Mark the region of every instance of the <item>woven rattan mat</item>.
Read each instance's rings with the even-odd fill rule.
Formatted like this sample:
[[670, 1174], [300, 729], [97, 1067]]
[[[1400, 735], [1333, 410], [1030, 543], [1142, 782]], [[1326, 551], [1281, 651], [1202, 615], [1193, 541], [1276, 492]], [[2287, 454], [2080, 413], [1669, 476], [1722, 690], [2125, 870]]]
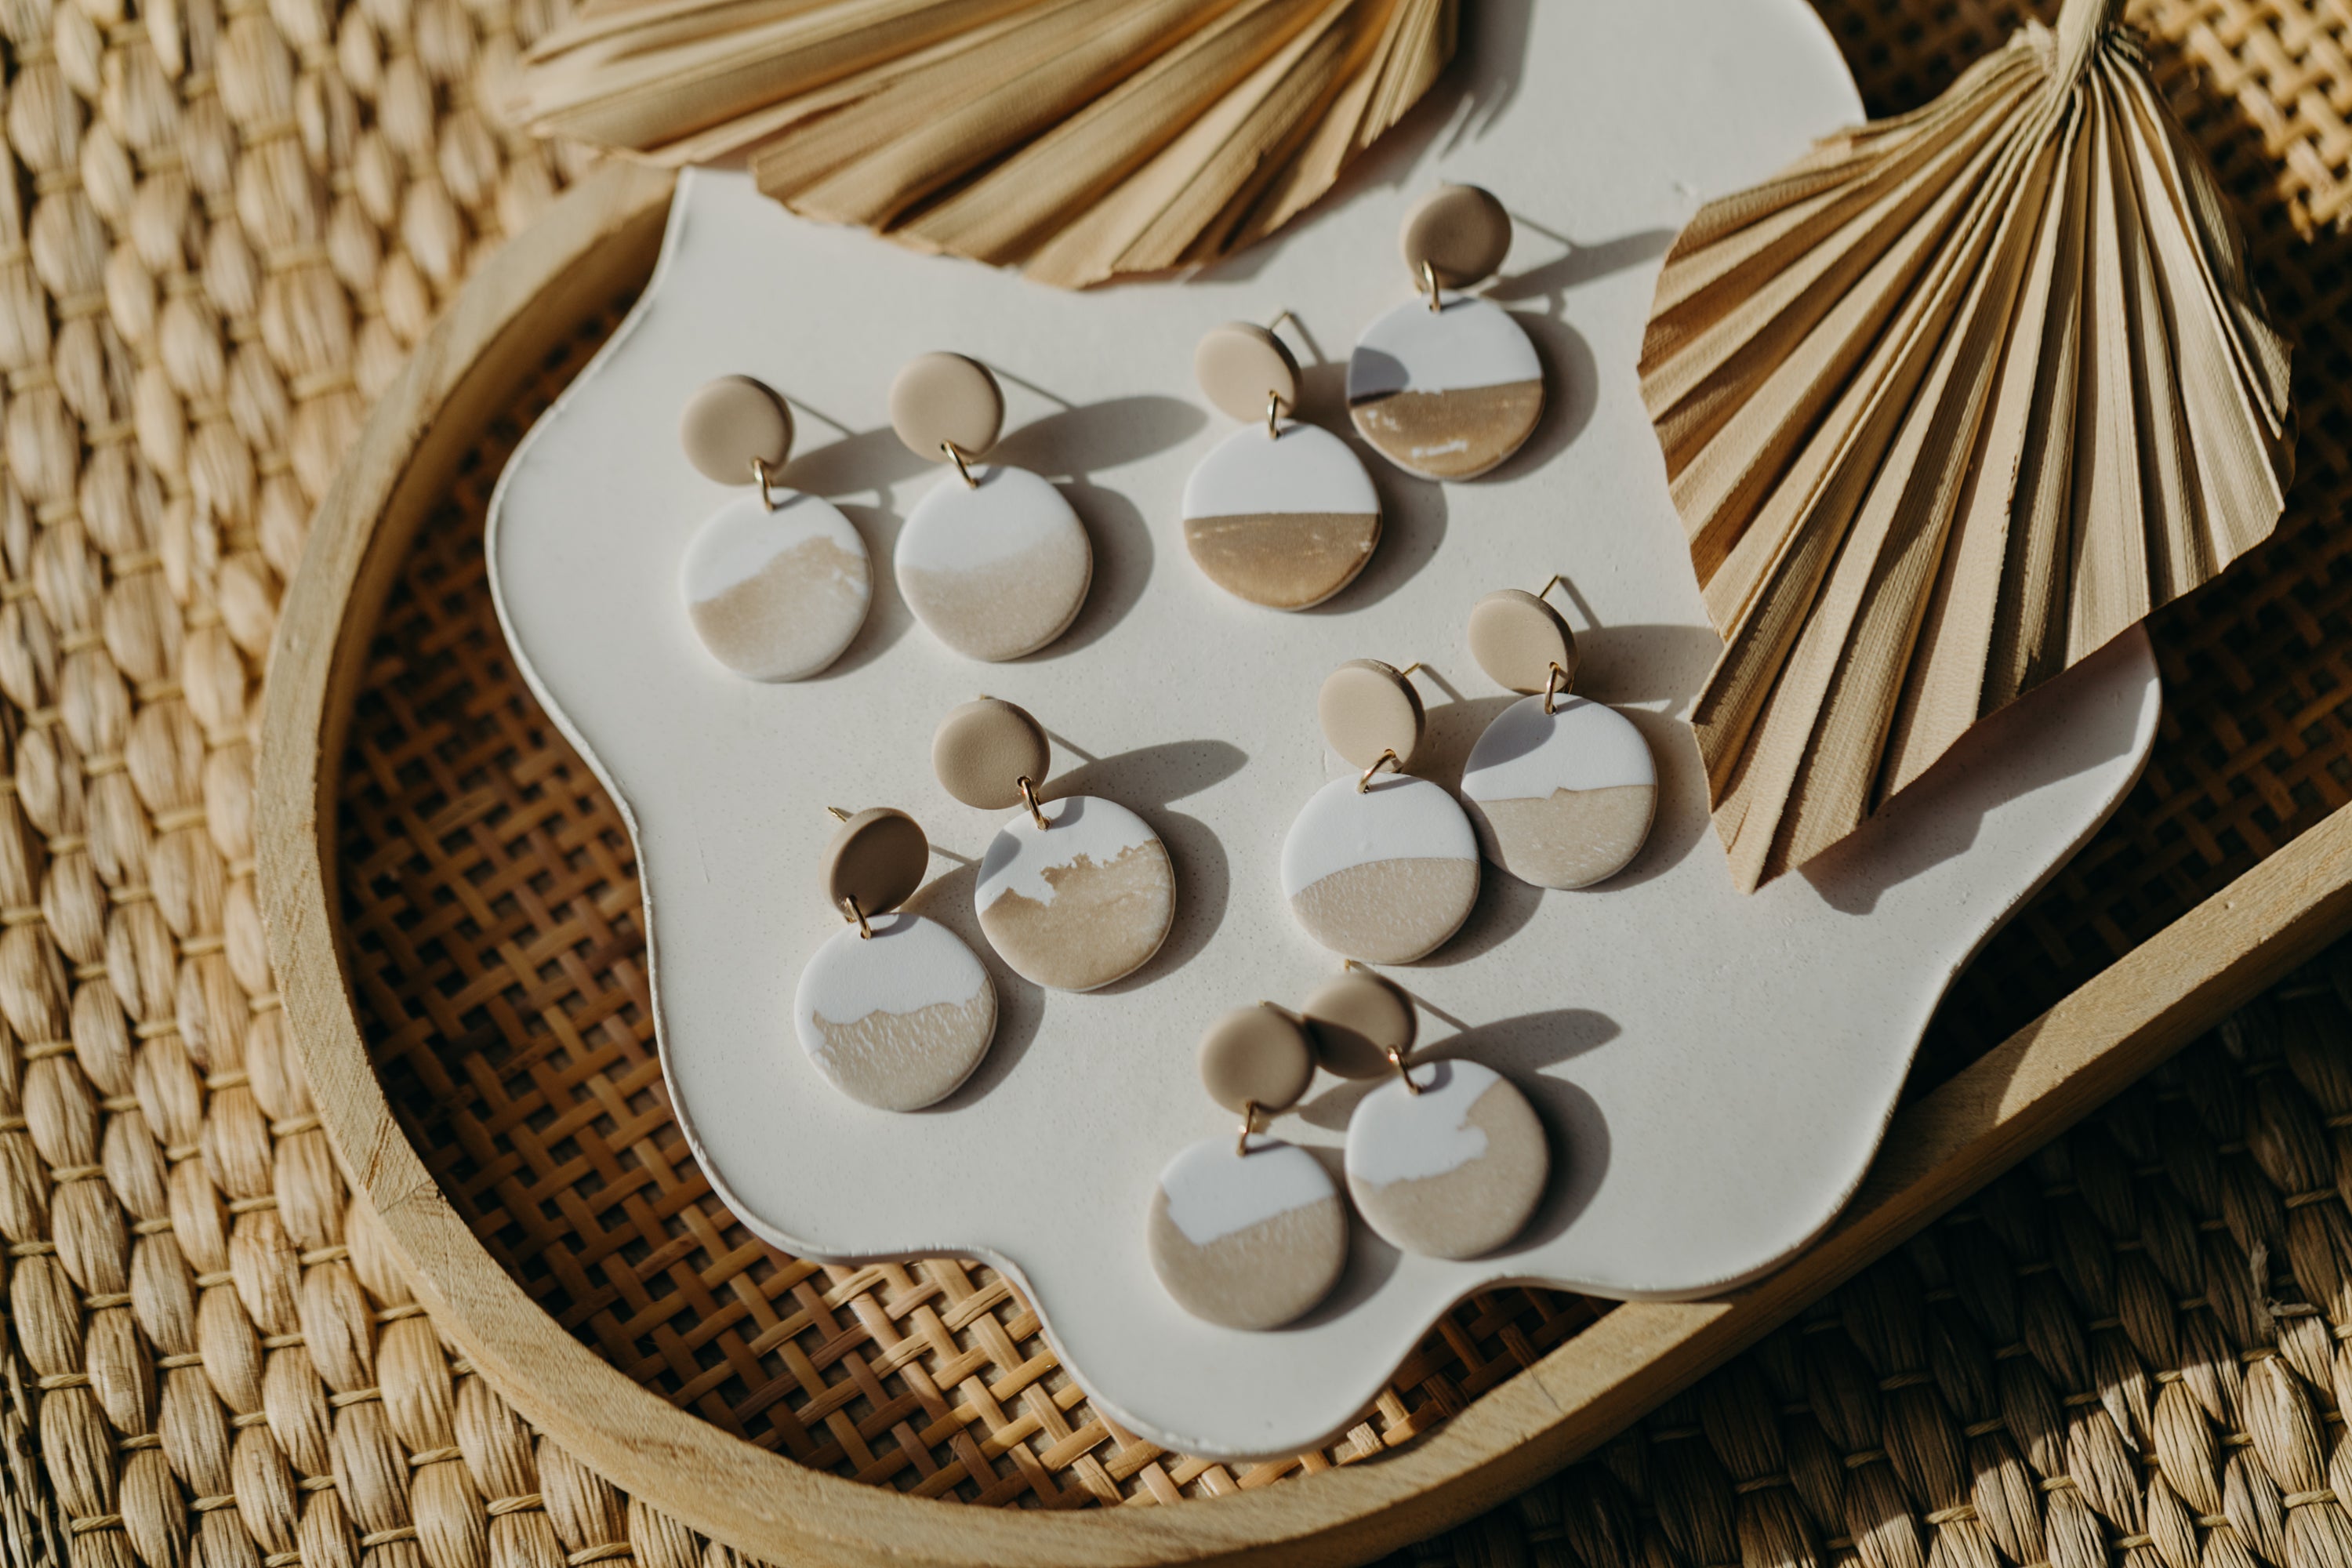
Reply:
[[[0, 1211], [8, 1341], [0, 1377], [0, 1541], [15, 1561], [99, 1568], [548, 1568], [720, 1566], [699, 1542], [537, 1438], [435, 1337], [352, 1207], [306, 1100], [262, 954], [252, 896], [249, 761], [259, 662], [308, 513], [364, 406], [478, 253], [546, 202], [569, 160], [515, 142], [478, 106], [545, 18], [534, 0], [169, 1], [126, 20], [116, 0], [5, 0], [5, 131], [16, 174], [0, 210]], [[2352, 1458], [2336, 1405], [2352, 1393], [2352, 968], [2338, 951], [1901, 1253], [1581, 1467], [1410, 1555], [1418, 1562], [1624, 1568], [1861, 1561], [1870, 1568], [2352, 1563]], [[1234, 1471], [1156, 1452], [1095, 1420], [1005, 1287], [971, 1265], [822, 1270], [749, 1245], [701, 1184], [667, 1116], [647, 1040], [633, 870], [617, 818], [515, 681], [488, 614], [478, 547], [479, 507], [514, 426], [493, 430], [408, 567], [354, 729], [342, 849], [362, 996], [389, 1084], [452, 1194], [567, 1327], [627, 1371], [749, 1438], [886, 1485], [1031, 1506], [1186, 1496], [1278, 1480], [1299, 1465]], [[1930, 1084], [2352, 794], [2352, 248], [2332, 227], [2352, 211], [2352, 13], [2341, 0], [2155, 0], [2135, 13], [2248, 218], [2273, 307], [2301, 342], [2302, 474], [2282, 535], [2211, 591], [2158, 617], [2168, 704], [2156, 763], [2116, 819], [1979, 962], [1940, 1016], [1916, 1080]], [[1370, 1457], [1433, 1423], [1589, 1321], [1572, 1299], [1511, 1291], [1473, 1301], [1433, 1335], [1365, 1427], [1306, 1468]], [[1969, 0], [1822, 0], [1874, 110], [1914, 105], [2014, 25], [2014, 7]]]

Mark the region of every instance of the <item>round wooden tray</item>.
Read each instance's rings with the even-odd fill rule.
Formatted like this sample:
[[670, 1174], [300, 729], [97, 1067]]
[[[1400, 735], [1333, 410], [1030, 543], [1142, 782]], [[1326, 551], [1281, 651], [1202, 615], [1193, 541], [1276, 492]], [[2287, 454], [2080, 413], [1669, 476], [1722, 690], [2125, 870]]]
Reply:
[[[1639, 1373], [1646, 1359], [1577, 1299], [1514, 1289], [1475, 1299], [1446, 1323], [1362, 1427], [1332, 1450], [1242, 1472], [1166, 1456], [1112, 1430], [1110, 1464], [1087, 1460], [1104, 1429], [1045, 1446], [1046, 1468], [1093, 1471], [1048, 1479], [1024, 1453], [1017, 1485], [988, 1485], [991, 1434], [953, 1433], [931, 1472], [899, 1429], [895, 1462], [826, 1437], [848, 1405], [895, 1405], [877, 1386], [923, 1347], [868, 1345], [862, 1385], [788, 1414], [781, 1387], [744, 1389], [727, 1346], [597, 1334], [598, 1293], [548, 1279], [513, 1211], [521, 1201], [556, 1208], [623, 1173], [573, 1170], [568, 1193], [501, 1185], [497, 1168], [524, 1163], [510, 1149], [451, 1148], [481, 1131], [424, 1123], [473, 1071], [516, 1072], [480, 1030], [388, 1028], [381, 1007], [388, 966], [418, 990], [440, 986], [445, 1025], [481, 1000], [451, 996], [483, 975], [440, 972], [417, 952], [447, 935], [377, 918], [368, 815], [403, 816], [415, 795], [446, 794], [440, 734], [409, 707], [431, 683], [432, 631], [387, 655], [378, 635], [388, 606], [465, 594], [482, 600], [478, 533], [434, 524], [462, 489], [475, 526], [503, 449], [650, 274], [670, 190], [668, 177], [617, 165], [584, 183], [476, 277], [377, 407], [321, 508], [280, 622], [268, 687], [260, 769], [259, 878], [287, 1006], [325, 1126], [439, 1326], [527, 1418], [643, 1500], [757, 1558], [775, 1562], [1134, 1564], [1236, 1560], [1352, 1562], [1431, 1532], [1523, 1489], [1664, 1392]], [[574, 897], [588, 881], [623, 892], [606, 914], [624, 926], [635, 915], [626, 847], [604, 802], [605, 837], [583, 845], [559, 831], [513, 855], [523, 869], [469, 910], [463, 889], [436, 915], [487, 951], [499, 900]], [[965, 1289], [929, 1321], [934, 1341], [997, 1329], [994, 1363], [1034, 1362], [1041, 1373], [1018, 1394], [1048, 1427], [1083, 1398], [1043, 1352], [1033, 1316], [977, 1266], [945, 1265]], [[707, 1194], [698, 1215], [655, 1214], [622, 1241], [644, 1266], [648, 1232], [687, 1252], [755, 1254], [800, 1272], [784, 1283], [713, 1264], [712, 1318], [736, 1308], [743, 1285], [783, 1300], [814, 1272], [736, 1233]], [[585, 1109], [658, 1125], [667, 1147], [607, 1128], [599, 1157], [661, 1159], [692, 1171], [656, 1082], [639, 1075], [625, 1089], [642, 1102]], [[495, 991], [531, 973], [609, 963], [610, 953], [499, 952]], [[544, 1152], [579, 1105], [519, 1109], [497, 1133]], [[1078, 1502], [1224, 1492], [1216, 1503], [1148, 1509], [987, 1509], [968, 1501]], [[465, 798], [443, 802], [444, 820], [402, 822], [394, 848], [466, 832], [485, 813]], [[566, 858], [589, 862], [589, 873], [551, 893], [532, 889], [534, 855], [561, 880]], [[549, 780], [513, 775], [499, 798], [526, 801]], [[498, 703], [530, 704], [510, 668]], [[456, 1199], [443, 1187], [454, 1158], [468, 1166]], [[595, 790], [574, 759], [562, 787]], [[844, 1280], [824, 1305], [873, 1289]], [[555, 1008], [534, 995], [509, 999], [517, 1009]]]

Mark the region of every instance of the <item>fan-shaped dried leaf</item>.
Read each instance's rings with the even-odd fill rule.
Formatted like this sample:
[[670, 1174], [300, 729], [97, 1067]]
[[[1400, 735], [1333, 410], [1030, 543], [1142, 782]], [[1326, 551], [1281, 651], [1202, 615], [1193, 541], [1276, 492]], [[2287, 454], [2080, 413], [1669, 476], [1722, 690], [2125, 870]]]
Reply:
[[1825, 849], [1928, 767], [1975, 721], [2088, 656], [2162, 604], [2212, 577], [2275, 526], [2293, 460], [2286, 346], [2267, 324], [2245, 271], [2242, 240], [2209, 170], [2155, 89], [2135, 37], [2110, 19], [2113, 0], [2069, 0], [2054, 31], [2031, 24], [1926, 109], [1830, 138], [1776, 180], [1702, 208], [1667, 258], [1643, 347], [1642, 378], [1710, 616], [1727, 645], [1693, 713], [1721, 835], [1747, 889]]
[[517, 116], [541, 134], [583, 140], [669, 164], [746, 157], [761, 190], [807, 216], [871, 227], [921, 247], [1013, 266], [1066, 288], [1213, 260], [1266, 235], [1328, 188], [1348, 163], [1418, 100], [1453, 54], [1457, 0], [603, 0], [533, 47], [519, 77]]

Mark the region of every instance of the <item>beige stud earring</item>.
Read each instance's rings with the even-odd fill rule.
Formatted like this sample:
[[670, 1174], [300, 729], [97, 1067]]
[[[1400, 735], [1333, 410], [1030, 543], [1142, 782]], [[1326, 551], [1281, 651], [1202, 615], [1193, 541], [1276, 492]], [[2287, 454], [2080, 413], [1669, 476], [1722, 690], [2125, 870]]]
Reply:
[[1483, 1064], [1461, 1058], [1413, 1063], [1417, 1020], [1412, 998], [1380, 975], [1354, 967], [1318, 988], [1301, 1007], [1325, 1067], [1343, 1076], [1390, 1079], [1360, 1100], [1349, 1121], [1344, 1163], [1350, 1196], [1372, 1230], [1403, 1251], [1446, 1259], [1465, 1259], [1494, 1251], [1522, 1231], [1543, 1197], [1549, 1177], [1549, 1154], [1542, 1124], [1516, 1085]]
[[1418, 751], [1426, 721], [1423, 707], [1404, 671], [1373, 659], [1341, 664], [1326, 680], [1318, 698], [1318, 720], [1331, 750], [1360, 773], [1331, 781], [1308, 800], [1286, 837], [1280, 865], [1282, 888], [1295, 917], [1310, 936], [1336, 953], [1374, 962], [1404, 963], [1424, 956], [1455, 934], [1475, 905], [1479, 881], [1478, 843], [1460, 805], [1441, 785], [1403, 773]]
[[1156, 1275], [1180, 1306], [1197, 1318], [1238, 1330], [1271, 1330], [1296, 1320], [1326, 1298], [1344, 1272], [1349, 1229], [1337, 1185], [1313, 1154], [1261, 1131], [1261, 1121], [1287, 1110], [1304, 1095], [1315, 1074], [1315, 1057], [1298, 1020], [1268, 1004], [1230, 1013], [1213, 1025], [1202, 1041], [1197, 1062], [1203, 1085], [1214, 1101], [1242, 1119], [1239, 1131], [1208, 1138], [1182, 1150], [1162, 1169], [1153, 1192], [1148, 1222], [1148, 1248]]
[[1433, 479], [1472, 479], [1501, 464], [1523, 445], [1538, 423], [1546, 396], [1541, 364], [1525, 332], [1508, 312], [1485, 300], [1457, 292], [1496, 273], [1508, 254], [1513, 231], [1509, 215], [1496, 197], [1476, 186], [1445, 184], [1409, 213], [1401, 238], [1404, 259], [1423, 297], [1404, 302], [1374, 321], [1359, 340], [1349, 363], [1348, 399], [1357, 430], [1381, 454], [1410, 472]]
[[1002, 392], [988, 368], [962, 355], [934, 352], [919, 356], [902, 368], [890, 391], [890, 412], [896, 434], [919, 457], [953, 466], [957, 477], [929, 490], [910, 511], [898, 535], [893, 560], [901, 594], [919, 620], [946, 646], [975, 660], [1000, 661], [1021, 658], [1054, 641], [1073, 623], [1087, 597], [1093, 559], [1087, 533], [1059, 489], [1028, 469], [981, 462], [998, 439], [1004, 414]]
[[1176, 892], [1172, 867], [1162, 842], [1142, 817], [1116, 803], [1094, 795], [1044, 796], [1051, 747], [1042, 727], [1026, 711], [1009, 702], [984, 697], [952, 709], [934, 733], [933, 765], [943, 788], [964, 804], [993, 812], [1019, 808], [991, 840], [980, 865], [975, 897], [980, 925], [998, 954], [1015, 971], [1040, 986], [1083, 993], [1111, 984], [1140, 969], [1160, 950], [1172, 924]]
[[1328, 431], [1294, 419], [1301, 390], [1297, 362], [1270, 327], [1229, 321], [1204, 334], [1195, 352], [1195, 376], [1209, 403], [1245, 426], [1208, 452], [1188, 479], [1181, 503], [1187, 551], [1204, 574], [1227, 592], [1254, 604], [1288, 612], [1321, 604], [1346, 587], [1368, 564], [1381, 535], [1378, 494], [1352, 450]]
[[749, 376], [730, 374], [705, 384], [686, 404], [680, 418], [680, 442], [692, 466], [715, 481], [749, 488], [703, 523], [688, 542], [680, 565], [680, 588], [694, 631], [707, 650], [730, 671], [762, 682], [798, 680], [820, 673], [845, 651], [865, 621], [871, 598], [871, 566], [866, 546], [856, 528], [827, 500], [782, 488], [775, 479], [790, 457], [793, 430], [789, 406], [774, 390]]
[[1560, 580], [1556, 574], [1536, 595], [1511, 588], [1486, 595], [1473, 606], [1466, 632], [1473, 658], [1496, 683], [1527, 695], [1497, 716], [1473, 744], [1460, 790], [1486, 858], [1513, 876], [1537, 886], [1562, 889], [1584, 888], [1617, 874], [1639, 853], [1652, 826], [1658, 793], [1654, 758], [1640, 731], [1617, 710], [1571, 694], [1580, 661], [1572, 630], [1543, 596]]
[[822, 858], [820, 881], [829, 903], [845, 923], [804, 965], [794, 995], [794, 1024], [803, 1049], [821, 1074], [848, 1097], [877, 1109], [907, 1112], [938, 1102], [962, 1084], [985, 1055], [996, 1026], [996, 996], [987, 971], [967, 946], [947, 927], [898, 908], [920, 887], [929, 865], [929, 840], [911, 816], [891, 808], [872, 808], [852, 815], [834, 809], [842, 823]]

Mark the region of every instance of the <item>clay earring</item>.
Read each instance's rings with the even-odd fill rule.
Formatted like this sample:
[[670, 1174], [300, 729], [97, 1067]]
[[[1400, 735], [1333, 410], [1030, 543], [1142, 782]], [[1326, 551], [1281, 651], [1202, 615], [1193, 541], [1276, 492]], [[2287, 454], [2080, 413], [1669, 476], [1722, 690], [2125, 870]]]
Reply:
[[1171, 1298], [1191, 1315], [1230, 1328], [1266, 1331], [1292, 1321], [1325, 1299], [1345, 1270], [1349, 1226], [1335, 1183], [1312, 1153], [1259, 1131], [1260, 1119], [1290, 1108], [1305, 1092], [1316, 1071], [1313, 1053], [1298, 1023], [1267, 1004], [1230, 1013], [1212, 1026], [1201, 1044], [1198, 1061], [1202, 1083], [1215, 1102], [1243, 1118], [1239, 1134], [1216, 1136], [1184, 1148], [1161, 1171], [1150, 1206], [1148, 1247], [1154, 1271]]
[[1412, 998], [1377, 974], [1353, 968], [1319, 987], [1302, 1007], [1324, 1066], [1346, 1077], [1394, 1076], [1360, 1100], [1350, 1116], [1345, 1139], [1345, 1167], [1350, 1196], [1370, 1228], [1403, 1251], [1445, 1259], [1466, 1259], [1494, 1251], [1522, 1231], [1544, 1195], [1550, 1170], [1544, 1128], [1525, 1098], [1510, 1081], [1480, 1063], [1458, 1058], [1412, 1064], [1417, 1021]]
[[920, 826], [902, 811], [876, 807], [850, 815], [830, 807], [843, 821], [824, 855], [820, 879], [828, 901], [847, 924], [817, 950], [802, 972], [794, 999], [794, 1022], [802, 1045], [817, 1069], [841, 1091], [864, 1104], [896, 1112], [918, 1110], [944, 1099], [966, 1080], [988, 1050], [996, 1023], [996, 995], [985, 967], [952, 931], [897, 907], [920, 887], [929, 863], [929, 843]]
[[1221, 441], [1192, 472], [1181, 502], [1188, 552], [1212, 582], [1240, 599], [1279, 610], [1300, 610], [1326, 601], [1351, 583], [1370, 559], [1382, 531], [1378, 496], [1361, 464], [1345, 443], [1318, 426], [1292, 420], [1301, 390], [1298, 367], [1288, 349], [1268, 327], [1229, 321], [1202, 337], [1194, 354], [1196, 379], [1212, 405], [1249, 426]]
[[975, 660], [1000, 661], [1021, 658], [1054, 641], [1072, 624], [1087, 598], [1092, 570], [1091, 546], [1086, 530], [1058, 488], [1026, 468], [978, 463], [998, 439], [1004, 412], [1001, 389], [987, 368], [962, 355], [932, 352], [909, 362], [896, 378], [889, 395], [892, 426], [903, 442], [919, 456], [954, 466], [958, 478], [933, 487], [909, 511], [897, 541], [894, 564], [900, 592], [918, 619], [948, 647]]
[[1405, 678], [1418, 664], [1401, 671], [1377, 660], [1353, 660], [1336, 668], [1321, 687], [1318, 705], [1322, 731], [1334, 752], [1361, 773], [1331, 781], [1311, 797], [1288, 831], [1281, 856], [1281, 885], [1297, 921], [1319, 943], [1341, 955], [1384, 963], [1405, 963], [1423, 957], [1454, 936], [1475, 905], [1479, 881], [1478, 843], [1454, 795], [1428, 780], [1404, 774], [1422, 740], [1425, 720], [1421, 701]]
[[1477, 186], [1445, 185], [1425, 199], [1409, 215], [1402, 235], [1404, 258], [1423, 297], [1402, 303], [1373, 321], [1358, 342], [1348, 366], [1348, 400], [1356, 428], [1378, 451], [1410, 472], [1433, 479], [1469, 479], [1484, 474], [1508, 458], [1533, 434], [1546, 397], [1541, 365], [1528, 337], [1510, 314], [1486, 300], [1444, 291], [1469, 288], [1496, 271], [1508, 253], [1513, 226], [1499, 200]]
[[1537, 886], [1562, 889], [1583, 888], [1612, 876], [1631, 862], [1646, 840], [1654, 814], [1658, 783], [1654, 757], [1638, 728], [1615, 709], [1569, 694], [1580, 663], [1575, 639], [1564, 618], [1539, 595], [1508, 588], [1486, 595], [1473, 606], [1468, 625], [1469, 650], [1481, 668], [1502, 687], [1528, 695], [1502, 711], [1477, 738], [1465, 764], [1460, 792], [1486, 858], [1513, 876]]
[[789, 458], [793, 432], [789, 407], [776, 392], [749, 376], [729, 375], [707, 383], [687, 402], [680, 419], [680, 441], [693, 467], [719, 483], [752, 487], [706, 521], [688, 542], [678, 578], [691, 624], [706, 649], [730, 670], [756, 680], [786, 681], [806, 679], [829, 667], [847, 647], [866, 619], [872, 594], [868, 550], [856, 528], [827, 500], [777, 487], [772, 480]]
[[1020, 808], [990, 841], [979, 868], [975, 902], [981, 928], [1005, 963], [1035, 984], [1083, 993], [1114, 983], [1140, 968], [1160, 950], [1173, 922], [1175, 888], [1171, 864], [1161, 840], [1140, 816], [1112, 801], [1087, 795], [1041, 800], [1039, 790], [1049, 766], [1050, 742], [1034, 718], [1014, 704], [985, 697], [951, 710], [934, 734], [933, 761], [938, 778], [951, 796], [987, 811]]

